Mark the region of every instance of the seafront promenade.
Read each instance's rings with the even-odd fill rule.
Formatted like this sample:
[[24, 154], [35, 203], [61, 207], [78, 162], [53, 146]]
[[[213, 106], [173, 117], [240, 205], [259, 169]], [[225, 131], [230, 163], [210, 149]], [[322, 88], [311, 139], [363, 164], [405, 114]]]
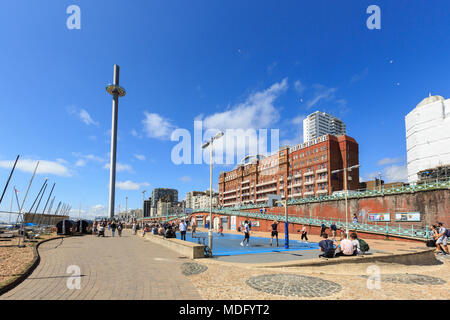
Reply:
[[[284, 252], [190, 260], [183, 257], [171, 250], [148, 241], [140, 235], [133, 235], [126, 229], [122, 237], [111, 237], [109, 232], [105, 238], [90, 235], [53, 240], [42, 244], [39, 248], [41, 262], [31, 275], [17, 287], [4, 294], [0, 299], [63, 300], [67, 299], [84, 300], [109, 299], [132, 300], [155, 299], [233, 299], [407, 299], [447, 299], [450, 295], [448, 284], [450, 280], [450, 259], [443, 257], [431, 259], [428, 264], [421, 261], [415, 265], [406, 265], [398, 263], [370, 262], [359, 261], [334, 264], [308, 265], [298, 265], [298, 261], [317, 261], [314, 250], [309, 257], [295, 252]], [[381, 254], [400, 254], [422, 252], [427, 249], [422, 243], [375, 240], [368, 240], [372, 250]], [[68, 283], [74, 283], [77, 277], [68, 271], [68, 266], [79, 266], [80, 289], [69, 288]], [[311, 241], [318, 241], [313, 235]]]

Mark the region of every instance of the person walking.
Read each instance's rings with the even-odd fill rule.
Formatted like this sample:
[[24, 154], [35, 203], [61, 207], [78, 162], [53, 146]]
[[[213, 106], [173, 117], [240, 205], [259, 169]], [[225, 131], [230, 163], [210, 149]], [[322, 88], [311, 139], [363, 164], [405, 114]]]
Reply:
[[191, 228], [192, 232], [192, 235], [190, 236], [194, 237], [196, 232], [196, 224], [194, 223], [192, 223], [192, 228], [191, 226], [192, 230]]
[[271, 237], [270, 244], [272, 247], [273, 238], [276, 237], [277, 247], [279, 246], [278, 236], [278, 232], [277, 230], [278, 224], [277, 220], [274, 220], [273, 223], [269, 229], [270, 231], [271, 229]]
[[132, 227], [133, 235], [136, 235], [137, 231], [137, 225], [134, 221]]
[[179, 223], [179, 228], [181, 240], [187, 241], [186, 240], [186, 232], [187, 226], [185, 222], [185, 220], [181, 220], [180, 225]]
[[307, 233], [307, 231], [306, 226], [303, 225], [301, 232], [302, 232], [301, 235], [301, 240], [302, 242], [304, 238], [306, 241], [307, 242], [308, 242]]
[[113, 221], [110, 225], [111, 230], [112, 234], [112, 237], [114, 237], [117, 225], [116, 224], [114, 220]]
[[224, 236], [223, 231], [223, 226], [221, 222], [219, 225], [218, 232], [218, 233], [220, 236]]
[[118, 226], [117, 227], [119, 237], [121, 237], [122, 233], [123, 226], [122, 222], [119, 222]]
[[248, 222], [249, 221], [245, 220], [244, 225], [244, 237], [243, 241], [239, 244], [242, 246], [244, 246], [244, 242], [247, 241], [246, 247], [247, 246], [249, 246], [250, 231]]

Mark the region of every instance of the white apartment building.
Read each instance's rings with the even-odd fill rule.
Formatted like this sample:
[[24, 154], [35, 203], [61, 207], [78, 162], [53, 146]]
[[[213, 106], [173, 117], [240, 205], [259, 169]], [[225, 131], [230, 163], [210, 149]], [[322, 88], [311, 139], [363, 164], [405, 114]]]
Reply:
[[316, 111], [306, 117], [303, 121], [303, 142], [306, 142], [327, 134], [337, 135], [346, 134], [346, 126], [344, 122], [337, 118], [331, 115], [324, 112]]
[[[186, 208], [194, 209], [209, 208], [210, 204], [210, 200], [209, 191], [191, 191], [186, 194]], [[212, 202], [212, 206], [217, 208], [218, 204], [218, 194], [213, 193]]]
[[416, 182], [418, 178], [417, 172], [436, 167], [450, 164], [450, 99], [445, 100], [442, 96], [430, 96], [423, 100], [409, 113], [405, 116], [406, 136], [407, 160], [408, 182]]

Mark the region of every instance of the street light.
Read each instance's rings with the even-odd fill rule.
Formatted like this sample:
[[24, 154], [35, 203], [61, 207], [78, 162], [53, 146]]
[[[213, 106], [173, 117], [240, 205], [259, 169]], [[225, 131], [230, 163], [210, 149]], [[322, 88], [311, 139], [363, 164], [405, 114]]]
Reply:
[[349, 232], [348, 229], [348, 201], [347, 197], [348, 189], [347, 183], [348, 184], [347, 172], [360, 167], [360, 165], [355, 165], [353, 166], [337, 170], [331, 171], [332, 174], [338, 173], [339, 172], [344, 171], [344, 183], [345, 197], [345, 201], [346, 219], [346, 232], [347, 236]]
[[210, 141], [205, 143], [202, 145], [202, 149], [209, 147], [207, 146], [211, 146], [210, 151], [210, 204], [209, 225], [208, 240], [208, 244], [210, 251], [212, 257], [213, 236], [212, 225], [212, 186], [213, 164], [213, 143], [214, 141], [220, 138], [225, 134], [221, 131], [219, 131], [214, 138], [213, 136]]
[[143, 207], [142, 214], [142, 218], [144, 218], [145, 201], [145, 196], [146, 190], [144, 190], [142, 191], [143, 197]]

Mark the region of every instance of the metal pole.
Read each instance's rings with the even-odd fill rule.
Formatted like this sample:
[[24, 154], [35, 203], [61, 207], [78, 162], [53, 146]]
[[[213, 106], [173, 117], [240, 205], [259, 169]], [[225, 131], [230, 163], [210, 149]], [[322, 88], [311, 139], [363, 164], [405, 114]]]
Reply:
[[59, 202], [54, 215], [58, 215], [57, 214], [59, 210], [61, 205], [61, 201]]
[[43, 210], [43, 214], [44, 214], [50, 199], [53, 191], [56, 184], [55, 182], [52, 187], [51, 191], [49, 195], [46, 203]]
[[11, 199], [10, 208], [9, 219], [8, 223], [11, 224], [11, 220], [12, 208], [14, 195], [15, 189], [13, 189]]
[[34, 207], [35, 204], [46, 184], [48, 179], [46, 179], [43, 184], [33, 203], [28, 212], [30, 213]]
[[[109, 202], [109, 216], [111, 219], [114, 217], [115, 205], [115, 190], [116, 168], [116, 162], [117, 140], [117, 134], [118, 112], [118, 107], [119, 93], [116, 89], [113, 93], [112, 114], [111, 148], [110, 173], [110, 179]], [[120, 69], [118, 65], [114, 65], [114, 73], [113, 86], [119, 86], [119, 73]]]
[[345, 201], [346, 219], [346, 231], [347, 237], [349, 233], [348, 226], [348, 211], [347, 194], [347, 168], [344, 168], [344, 175], [345, 193]]
[[19, 154], [16, 158], [15, 162], [12, 169], [6, 184], [3, 191], [2, 196], [0, 198], [0, 205], [2, 201], [5, 193], [9, 184], [10, 180], [15, 169], [17, 163], [20, 156]]
[[44, 188], [41, 196], [39, 200], [35, 210], [34, 213], [36, 213], [39, 207], [45, 192], [47, 187], [47, 180], [46, 180]]
[[47, 212], [47, 214], [50, 214], [51, 212], [51, 210], [53, 206], [55, 198], [55, 196], [54, 196], [51, 201], [50, 204], [49, 208]]
[[287, 198], [286, 196], [285, 203], [285, 248], [288, 249], [289, 247], [289, 233], [288, 226], [289, 228], [288, 215], [288, 209], [287, 202]]
[[212, 185], [213, 165], [213, 138], [211, 138], [210, 147], [210, 215], [209, 213], [210, 220], [209, 226], [208, 241], [208, 245], [210, 249], [211, 254], [212, 256], [213, 244], [213, 240], [212, 221]]
[[19, 210], [19, 214], [22, 218], [22, 224], [23, 242], [21, 246], [19, 242], [19, 245], [17, 246], [21, 247], [25, 247], [24, 242], [25, 242], [25, 238], [24, 221], [25, 220], [24, 217], [22, 215], [22, 210], [28, 194], [30, 188], [39, 165], [39, 160], [37, 163], [31, 179], [28, 187], [21, 206]]

